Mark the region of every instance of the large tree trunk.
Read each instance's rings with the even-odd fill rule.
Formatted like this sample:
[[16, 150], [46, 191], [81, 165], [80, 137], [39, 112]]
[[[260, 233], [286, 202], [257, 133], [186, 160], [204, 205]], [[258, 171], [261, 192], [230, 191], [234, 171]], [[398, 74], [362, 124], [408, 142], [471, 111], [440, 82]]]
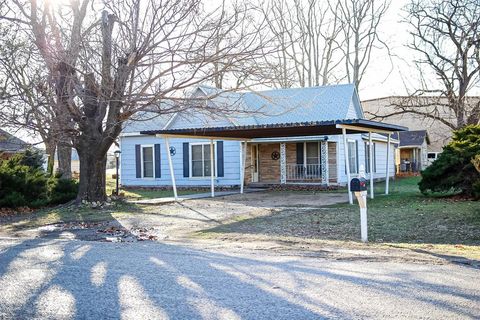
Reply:
[[54, 142], [43, 142], [45, 143], [46, 151], [47, 156], [48, 154], [47, 169], [47, 173], [50, 177], [51, 176], [53, 175], [55, 156], [56, 146]]
[[57, 150], [58, 164], [57, 173], [61, 174], [62, 179], [63, 178], [69, 179], [72, 177], [71, 170], [71, 163], [72, 147], [69, 145], [65, 143], [59, 142], [57, 146]]
[[91, 202], [104, 202], [107, 198], [105, 189], [106, 183], [106, 153], [100, 150], [96, 150], [92, 148], [77, 148], [80, 162], [80, 176], [79, 189], [77, 197], [77, 201], [78, 203], [84, 200]]

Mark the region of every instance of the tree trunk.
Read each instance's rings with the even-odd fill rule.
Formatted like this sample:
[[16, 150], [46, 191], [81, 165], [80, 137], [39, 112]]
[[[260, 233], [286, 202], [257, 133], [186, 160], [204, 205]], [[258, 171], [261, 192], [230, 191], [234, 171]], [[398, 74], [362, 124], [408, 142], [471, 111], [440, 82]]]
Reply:
[[54, 142], [45, 142], [46, 152], [47, 156], [48, 154], [47, 169], [47, 173], [50, 177], [51, 176], [53, 175], [55, 156], [56, 146]]
[[80, 176], [79, 189], [77, 197], [77, 201], [78, 203], [84, 200], [91, 202], [104, 202], [107, 198], [105, 189], [106, 185], [106, 159], [107, 161], [106, 153], [86, 148], [77, 148], [80, 162]]
[[57, 146], [57, 150], [58, 164], [57, 173], [61, 174], [62, 179], [63, 178], [69, 179], [72, 177], [71, 172], [71, 163], [72, 147], [69, 145], [65, 143], [59, 142]]

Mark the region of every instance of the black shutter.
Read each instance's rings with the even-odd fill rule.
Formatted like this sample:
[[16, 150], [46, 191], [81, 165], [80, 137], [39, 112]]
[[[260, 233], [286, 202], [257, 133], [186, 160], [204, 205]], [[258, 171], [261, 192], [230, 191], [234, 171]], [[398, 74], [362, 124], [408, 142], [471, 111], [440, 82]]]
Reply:
[[160, 178], [161, 176], [161, 163], [160, 144], [155, 144], [154, 147], [155, 166], [155, 178]]
[[354, 173], [359, 173], [359, 166], [358, 151], [358, 140], [356, 140], [355, 142], [356, 162], [356, 172]]
[[137, 144], [136, 146], [135, 144], [135, 154], [136, 172], [136, 178], [140, 178], [142, 177], [141, 168], [141, 146]]
[[223, 141], [217, 141], [217, 176], [220, 177], [224, 177], [224, 154]]
[[189, 144], [190, 143], [186, 142], [184, 143], [183, 144], [183, 176], [185, 177], [189, 177]]
[[297, 143], [296, 146], [296, 164], [299, 165], [303, 165], [304, 163], [304, 143]]
[[373, 171], [371, 172], [375, 173], [377, 169], [376, 168], [376, 143], [373, 143]]

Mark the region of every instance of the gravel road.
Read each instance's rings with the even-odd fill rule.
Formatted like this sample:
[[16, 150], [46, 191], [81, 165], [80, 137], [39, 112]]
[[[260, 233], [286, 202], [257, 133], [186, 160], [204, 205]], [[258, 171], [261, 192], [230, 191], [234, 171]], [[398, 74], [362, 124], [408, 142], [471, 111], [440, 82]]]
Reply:
[[177, 243], [157, 243], [151, 242], [117, 243], [88, 242], [75, 240], [37, 239], [32, 240], [2, 239], [0, 243], [0, 319], [280, 319], [367, 318], [468, 319], [480, 317], [480, 270], [472, 267], [450, 264], [443, 265], [353, 260], [341, 261], [232, 247], [225, 249], [193, 246]]

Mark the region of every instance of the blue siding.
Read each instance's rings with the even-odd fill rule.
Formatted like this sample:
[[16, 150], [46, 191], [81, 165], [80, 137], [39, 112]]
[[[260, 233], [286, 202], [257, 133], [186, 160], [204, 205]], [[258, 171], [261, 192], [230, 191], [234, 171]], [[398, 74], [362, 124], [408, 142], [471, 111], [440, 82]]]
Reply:
[[[120, 138], [121, 160], [120, 177], [122, 185], [127, 186], [166, 186], [171, 185], [171, 179], [166, 149], [164, 139], [151, 136], [124, 136]], [[161, 178], [136, 178], [135, 157], [135, 144], [151, 145], [160, 143], [161, 155]], [[240, 184], [240, 142], [234, 141], [223, 141], [224, 157], [224, 177], [216, 178], [215, 183], [217, 185], [227, 186]], [[197, 143], [200, 142], [209, 142], [209, 140], [193, 139], [189, 140], [183, 139], [169, 139], [170, 146], [176, 148], [176, 153], [172, 158], [177, 186], [210, 186], [210, 178], [191, 178], [183, 176], [183, 142]]]

